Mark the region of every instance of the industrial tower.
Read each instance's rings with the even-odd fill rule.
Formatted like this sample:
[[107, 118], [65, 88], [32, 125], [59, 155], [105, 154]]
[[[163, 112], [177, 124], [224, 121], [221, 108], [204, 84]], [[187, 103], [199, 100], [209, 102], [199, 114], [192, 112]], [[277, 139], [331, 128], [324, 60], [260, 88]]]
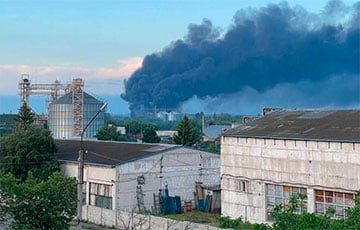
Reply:
[[73, 112], [73, 135], [76, 137], [80, 137], [83, 129], [83, 108], [84, 96], [83, 89], [84, 83], [82, 79], [80, 78], [76, 78], [78, 79], [74, 79], [70, 87], [70, 92], [73, 92], [72, 96]]
[[25, 103], [29, 106], [30, 100], [30, 95], [42, 95], [47, 96], [47, 100], [46, 107], [47, 114], [49, 114], [49, 107], [50, 103], [57, 100], [66, 94], [72, 93], [72, 111], [73, 137], [80, 137], [83, 128], [84, 116], [83, 112], [84, 102], [84, 90], [83, 92], [84, 83], [83, 79], [79, 78], [73, 79], [72, 84], [62, 84], [57, 80], [50, 84], [39, 83], [37, 84], [31, 83], [30, 79], [28, 74], [22, 74], [21, 79], [18, 85], [20, 100], [20, 107]]
[[48, 106], [50, 102], [57, 99], [68, 91], [69, 85], [64, 85], [59, 82], [61, 81], [55, 80], [54, 83], [48, 84], [35, 84], [30, 82], [29, 74], [23, 74], [22, 73], [20, 82], [18, 84], [19, 93], [20, 97], [20, 108], [25, 102], [28, 106], [29, 105], [30, 99], [30, 95], [48, 96], [47, 97], [47, 113], [48, 111]]

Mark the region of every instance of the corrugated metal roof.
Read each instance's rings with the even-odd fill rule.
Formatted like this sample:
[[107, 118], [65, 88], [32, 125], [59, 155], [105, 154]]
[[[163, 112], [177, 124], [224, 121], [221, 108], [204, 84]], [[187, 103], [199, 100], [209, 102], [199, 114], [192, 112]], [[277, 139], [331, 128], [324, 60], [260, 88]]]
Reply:
[[233, 129], [226, 131], [222, 136], [254, 137], [265, 138], [288, 139], [322, 140], [327, 141], [360, 142], [360, 110], [278, 110], [269, 113], [265, 116], [256, 120], [252, 121]]
[[[90, 141], [83, 141], [83, 148], [88, 151], [85, 155], [85, 163], [89, 164], [93, 164], [111, 166], [115, 166], [119, 164], [131, 161], [165, 151], [174, 148], [181, 147], [176, 145], [150, 144], [129, 143], [123, 142]], [[80, 150], [80, 140], [56, 140], [58, 147], [57, 160], [64, 161], [77, 162], [79, 150]]]
[[[72, 92], [71, 92], [69, 93], [68, 93], [58, 99], [51, 102], [51, 104], [72, 104]], [[84, 91], [83, 97], [84, 101], [84, 104], [103, 104], [103, 102], [97, 99]]]

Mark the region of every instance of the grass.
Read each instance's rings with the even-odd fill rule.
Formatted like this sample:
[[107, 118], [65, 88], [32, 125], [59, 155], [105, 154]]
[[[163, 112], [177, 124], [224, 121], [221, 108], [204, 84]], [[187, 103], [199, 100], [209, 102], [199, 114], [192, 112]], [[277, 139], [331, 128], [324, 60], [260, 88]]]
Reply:
[[182, 213], [182, 214], [167, 215], [164, 217], [179, 221], [187, 221], [196, 223], [209, 224], [213, 225], [214, 226], [218, 226], [218, 220], [220, 216], [221, 215], [217, 214], [202, 212], [196, 210], [192, 210], [194, 211]]
[[[222, 217], [222, 221], [220, 221], [221, 214], [218, 214], [202, 212], [195, 210], [192, 211], [181, 214], [168, 215], [164, 216], [164, 217], [179, 221], [187, 221], [197, 223], [206, 224], [211, 225], [217, 227], [223, 227], [221, 226], [220, 222], [224, 222], [224, 220], [229, 220], [230, 222], [231, 223], [230, 219], [226, 217]], [[234, 225], [234, 229], [246, 229], [252, 230], [250, 229], [255, 229], [256, 226], [248, 222], [244, 222], [240, 221], [236, 226], [236, 228]], [[231, 224], [230, 225], [226, 226], [222, 226], [227, 228], [230, 227], [231, 229]]]
[[[94, 224], [86, 222], [82, 222], [82, 230], [110, 230], [114, 228], [110, 228]], [[73, 221], [69, 230], [76, 230], [76, 223], [77, 222]]]

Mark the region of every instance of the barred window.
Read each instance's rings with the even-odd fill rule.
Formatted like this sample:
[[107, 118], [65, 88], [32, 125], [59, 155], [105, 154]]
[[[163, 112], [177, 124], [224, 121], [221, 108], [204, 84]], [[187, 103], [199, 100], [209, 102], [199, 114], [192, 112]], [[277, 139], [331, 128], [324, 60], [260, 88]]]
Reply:
[[95, 183], [90, 183], [90, 205], [92, 205], [104, 208], [111, 209], [112, 209], [112, 189], [111, 185]]
[[354, 206], [355, 194], [350, 193], [338, 192], [322, 190], [315, 190], [315, 213], [320, 214], [326, 214], [326, 213], [329, 209], [333, 209], [335, 210], [334, 217], [339, 218], [345, 218], [346, 216], [346, 209]]
[[244, 193], [249, 192], [249, 181], [241, 180], [234, 180], [235, 184], [235, 191], [238, 192], [242, 192]]
[[[282, 205], [285, 209], [289, 208], [290, 202], [290, 197], [291, 197], [298, 194], [302, 194], [306, 195], [308, 193], [307, 192], [306, 188], [297, 187], [280, 185], [270, 184], [266, 184], [266, 200], [267, 218], [268, 220], [272, 220], [272, 213], [276, 205]], [[296, 212], [300, 213], [307, 210], [307, 199], [306, 197], [298, 208]]]

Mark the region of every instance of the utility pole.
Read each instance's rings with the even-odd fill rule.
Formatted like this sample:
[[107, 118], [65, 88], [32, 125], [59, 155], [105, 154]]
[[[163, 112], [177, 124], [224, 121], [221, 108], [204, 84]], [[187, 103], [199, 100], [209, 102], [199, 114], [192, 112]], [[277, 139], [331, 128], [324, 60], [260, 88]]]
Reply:
[[[78, 163], [78, 174], [77, 193], [77, 229], [80, 230], [81, 230], [82, 209], [82, 191], [83, 181], [84, 163], [84, 152], [82, 148], [82, 146], [79, 152]], [[81, 141], [82, 143], [82, 140]]]
[[84, 134], [86, 130], [89, 126], [95, 119], [100, 113], [102, 111], [106, 108], [107, 104], [108, 103], [104, 103], [94, 116], [93, 116], [83, 129], [81, 133], [80, 145], [80, 149], [78, 159], [78, 171], [77, 198], [77, 230], [81, 230], [82, 212], [82, 187], [83, 183], [84, 165], [84, 157], [83, 138]]

